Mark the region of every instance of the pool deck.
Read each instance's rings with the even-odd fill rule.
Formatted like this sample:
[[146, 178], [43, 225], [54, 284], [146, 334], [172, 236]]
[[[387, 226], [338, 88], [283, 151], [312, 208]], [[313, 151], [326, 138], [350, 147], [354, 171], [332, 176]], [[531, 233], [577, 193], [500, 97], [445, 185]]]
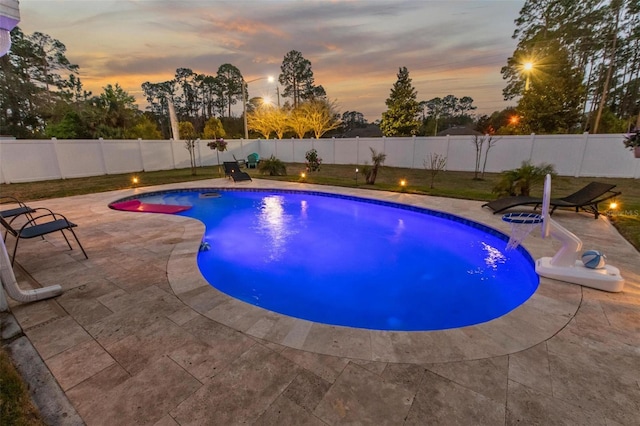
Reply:
[[[475, 326], [432, 332], [385, 332], [323, 325], [276, 314], [230, 298], [211, 287], [198, 272], [196, 257], [204, 227], [200, 222], [180, 216], [110, 210], [106, 204], [126, 196], [163, 189], [233, 187], [306, 189], [394, 201], [452, 213], [509, 233], [509, 226], [478, 202], [416, 195], [257, 180], [235, 184], [225, 178], [126, 190], [33, 202], [64, 214], [78, 225], [77, 233], [88, 254], [88, 261], [77, 248], [70, 252], [60, 236], [21, 241], [17, 256], [16, 276], [22, 289], [60, 284], [65, 292], [54, 299], [24, 305], [10, 300], [11, 315], [0, 314], [6, 331], [14, 318], [19, 327], [5, 343], [17, 359], [21, 372], [44, 386], [31, 389], [49, 424], [82, 424], [219, 425], [242, 424], [277, 425], [387, 424], [391, 425], [458, 424], [536, 424], [637, 425], [640, 408], [640, 254], [618, 234], [606, 217], [558, 210], [553, 218], [583, 239], [585, 249], [601, 249], [627, 280], [623, 293], [609, 293], [542, 278], [539, 289], [525, 304], [501, 318]], [[532, 233], [523, 244], [534, 258], [554, 255], [559, 243]], [[29, 347], [38, 351], [28, 360]], [[251, 244], [239, 236], [239, 244]]]

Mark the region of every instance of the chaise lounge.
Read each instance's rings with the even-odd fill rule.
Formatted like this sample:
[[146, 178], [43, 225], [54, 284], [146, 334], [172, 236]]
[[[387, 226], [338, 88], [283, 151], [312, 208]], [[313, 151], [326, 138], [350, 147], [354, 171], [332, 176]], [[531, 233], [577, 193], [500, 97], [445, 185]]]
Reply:
[[[565, 197], [550, 200], [551, 214], [559, 207], [564, 208], [575, 208], [575, 211], [583, 210], [590, 213], [593, 213], [596, 219], [599, 217], [598, 204], [617, 196], [622, 193], [611, 190], [617, 185], [596, 182], [592, 182], [581, 189]], [[495, 214], [499, 213], [511, 208], [526, 205], [533, 205], [535, 211], [542, 203], [542, 198], [523, 196], [512, 196], [498, 199], [485, 204], [481, 207], [487, 207], [493, 210]]]
[[237, 161], [232, 162], [224, 162], [223, 164], [226, 176], [230, 178], [235, 182], [242, 181], [250, 181], [252, 180], [249, 174], [245, 172], [240, 171], [240, 167]]

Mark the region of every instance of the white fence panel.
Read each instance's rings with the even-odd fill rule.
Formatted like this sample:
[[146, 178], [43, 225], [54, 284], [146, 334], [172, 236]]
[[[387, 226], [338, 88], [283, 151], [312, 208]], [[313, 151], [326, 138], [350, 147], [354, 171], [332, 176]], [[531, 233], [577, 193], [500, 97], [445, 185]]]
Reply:
[[[482, 147], [482, 156], [480, 170], [482, 170], [485, 155], [487, 159], [485, 171], [491, 173], [499, 173], [503, 171], [520, 167], [522, 162], [530, 159], [531, 151], [531, 139], [528, 137], [516, 139], [508, 136], [493, 136], [488, 155], [486, 151], [488, 144], [488, 137], [485, 136], [485, 141]], [[475, 156], [475, 147], [471, 147], [473, 154]]]
[[[340, 143], [339, 139], [332, 138], [330, 139], [321, 139], [314, 141], [312, 145], [307, 147], [310, 148], [305, 150], [304, 149], [303, 158], [312, 146], [318, 152], [318, 157], [322, 158], [322, 162], [326, 164], [336, 164], [336, 146]], [[308, 159], [304, 158], [299, 162], [305, 163]]]
[[[447, 157], [447, 137], [418, 137], [414, 148], [413, 163], [413, 168], [424, 168], [424, 163], [425, 161], [429, 162], [430, 155], [438, 155], [442, 157]], [[448, 163], [447, 168], [448, 170]]]
[[139, 145], [137, 140], [105, 140], [101, 143], [103, 152], [106, 171], [107, 174], [114, 174], [135, 172], [143, 170], [143, 164]]
[[102, 144], [102, 140], [53, 140], [55, 147], [59, 166], [62, 178], [75, 178], [93, 176], [100, 170], [100, 174], [108, 174], [104, 161]]
[[[366, 163], [371, 165], [372, 161], [372, 153], [371, 149], [375, 150], [377, 154], [384, 153], [386, 152], [387, 138], [383, 137], [384, 138], [360, 138], [358, 146], [357, 159], [356, 158], [357, 164], [362, 165]], [[393, 165], [385, 161], [385, 165], [390, 166]], [[393, 145], [391, 145], [391, 149], [393, 149]]]
[[227, 141], [227, 151], [220, 154], [224, 154], [224, 160], [222, 160], [222, 156], [220, 161], [233, 161], [234, 155], [236, 160], [247, 160], [248, 155], [254, 152], [260, 153], [259, 140], [242, 140], [231, 140]]
[[[183, 141], [103, 140], [0, 140], [0, 183], [26, 182], [56, 179], [190, 167], [190, 157]], [[365, 162], [371, 163], [371, 148], [387, 155], [385, 166], [424, 168], [423, 162], [432, 152], [447, 157], [447, 170], [471, 171], [475, 169], [476, 151], [472, 136], [447, 136], [442, 137], [388, 138], [353, 138], [270, 140], [229, 140], [227, 150], [219, 153], [220, 162], [244, 159], [251, 153], [256, 152], [264, 159], [273, 155], [286, 162], [305, 163], [305, 153], [314, 147], [325, 164], [352, 164], [362, 166]], [[519, 167], [522, 161], [530, 161], [534, 164], [552, 163], [560, 175], [571, 176], [640, 178], [640, 159], [635, 159], [630, 151], [624, 148], [621, 135], [559, 135], [497, 136], [487, 158], [486, 172], [498, 172]], [[196, 164], [206, 166], [217, 164], [216, 151], [208, 148], [205, 140], [196, 143]], [[480, 169], [484, 166], [487, 144], [483, 145]]]
[[139, 145], [141, 154], [143, 170], [146, 171], [151, 171], [166, 170], [174, 168], [172, 152], [171, 151], [171, 141], [163, 140], [140, 140]]
[[595, 139], [592, 135], [588, 140], [583, 154], [582, 168], [581, 166], [580, 175], [584, 176], [623, 177], [638, 176], [635, 172], [640, 163], [640, 159], [635, 159], [630, 151], [623, 149], [619, 149], [620, 139], [615, 135], [597, 135], [601, 138]]
[[261, 159], [264, 158], [268, 158], [272, 155], [278, 158], [278, 148], [276, 140], [262, 140], [261, 138], [259, 145], [256, 150], [249, 153], [250, 154], [254, 152], [258, 153]]
[[385, 151], [386, 155], [385, 164], [392, 164], [398, 167], [410, 168], [414, 166], [414, 155], [415, 137], [408, 138], [386, 138], [385, 143]]
[[[333, 164], [359, 164], [358, 153], [361, 139], [357, 138], [341, 139], [336, 139], [334, 145]], [[323, 153], [322, 156], [325, 162], [330, 162], [330, 156]]]
[[[323, 143], [318, 143], [321, 141], [303, 140], [291, 140], [292, 162], [297, 163], [305, 163], [306, 159], [305, 157], [307, 152], [315, 147], [319, 151], [327, 152], [323, 147], [327, 144]], [[332, 152], [332, 148], [330, 148], [329, 153]], [[329, 140], [324, 140], [325, 142], [329, 142]], [[318, 155], [322, 158], [321, 154]]]
[[62, 177], [60, 171], [55, 150], [55, 140], [0, 140], [0, 158], [2, 174], [2, 183], [14, 183], [40, 181], [45, 180], [58, 179]]
[[187, 149], [184, 141], [176, 141], [172, 140], [170, 144], [173, 152], [174, 163], [174, 167], [179, 169], [182, 168], [191, 168], [191, 162], [189, 150]]
[[533, 143], [531, 159], [531, 163], [535, 165], [539, 165], [543, 163], [554, 165], [556, 171], [559, 175], [572, 176], [579, 167], [585, 142], [584, 137], [577, 137], [574, 135], [549, 135], [545, 137], [536, 136]]
[[447, 170], [460, 171], [475, 171], [475, 156], [476, 150], [471, 136], [447, 136], [448, 140], [447, 165]]
[[275, 139], [274, 140], [277, 146], [278, 158], [284, 162], [294, 162], [295, 154], [295, 146], [300, 144], [298, 140], [290, 139], [285, 139], [281, 140]]

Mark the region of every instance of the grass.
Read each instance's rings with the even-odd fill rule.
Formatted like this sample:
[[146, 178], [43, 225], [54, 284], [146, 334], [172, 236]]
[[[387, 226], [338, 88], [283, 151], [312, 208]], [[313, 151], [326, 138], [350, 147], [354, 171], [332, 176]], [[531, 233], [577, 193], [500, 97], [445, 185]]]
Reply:
[[9, 356], [4, 348], [0, 347], [0, 425], [20, 425], [27, 426], [46, 425], [41, 419], [37, 410], [31, 401], [28, 391], [21, 377], [13, 365]]
[[[501, 177], [498, 173], [487, 173], [482, 180], [474, 180], [473, 172], [442, 171], [436, 176], [434, 188], [429, 188], [430, 176], [428, 170], [403, 168], [381, 167], [375, 186], [364, 184], [364, 177], [360, 172], [356, 180], [355, 165], [322, 165], [321, 170], [316, 172], [307, 172], [304, 180], [299, 174], [305, 170], [305, 165], [298, 163], [287, 163], [288, 176], [263, 176], [255, 169], [246, 170], [254, 177], [283, 181], [363, 188], [485, 201], [495, 199], [492, 189]], [[206, 179], [224, 176], [217, 166], [197, 168], [197, 176], [191, 176], [191, 169], [183, 169], [90, 177], [27, 183], [7, 184], [0, 185], [0, 194], [13, 196], [24, 201], [31, 201], [131, 188], [135, 185], [130, 181], [135, 174], [140, 181], [136, 186], [146, 186]], [[623, 192], [617, 199], [619, 206], [617, 210], [609, 212], [610, 219], [624, 237], [640, 251], [640, 186], [637, 179], [573, 177], [554, 177], [553, 184], [553, 194], [555, 198], [567, 195], [594, 180], [616, 184], [616, 189]], [[542, 183], [534, 186], [532, 196], [541, 196]], [[399, 183], [401, 179], [407, 180], [407, 186], [402, 188]], [[608, 206], [601, 206], [603, 212], [607, 210]]]

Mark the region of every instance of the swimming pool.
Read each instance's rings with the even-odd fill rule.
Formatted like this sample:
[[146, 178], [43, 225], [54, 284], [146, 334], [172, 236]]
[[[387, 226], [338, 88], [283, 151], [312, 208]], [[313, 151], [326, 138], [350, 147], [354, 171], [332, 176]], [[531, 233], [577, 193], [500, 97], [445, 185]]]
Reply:
[[505, 251], [507, 236], [483, 225], [448, 214], [399, 204], [314, 192], [280, 190], [196, 189], [155, 193], [136, 197], [138, 201], [161, 205], [181, 205], [192, 207], [178, 214], [201, 220], [206, 226], [204, 241], [209, 249], [199, 252], [198, 264], [202, 274], [212, 286], [233, 297], [275, 312], [320, 323], [378, 330], [419, 331], [448, 329], [482, 323], [506, 314], [526, 301], [535, 291], [539, 282], [532, 259], [524, 249]]

